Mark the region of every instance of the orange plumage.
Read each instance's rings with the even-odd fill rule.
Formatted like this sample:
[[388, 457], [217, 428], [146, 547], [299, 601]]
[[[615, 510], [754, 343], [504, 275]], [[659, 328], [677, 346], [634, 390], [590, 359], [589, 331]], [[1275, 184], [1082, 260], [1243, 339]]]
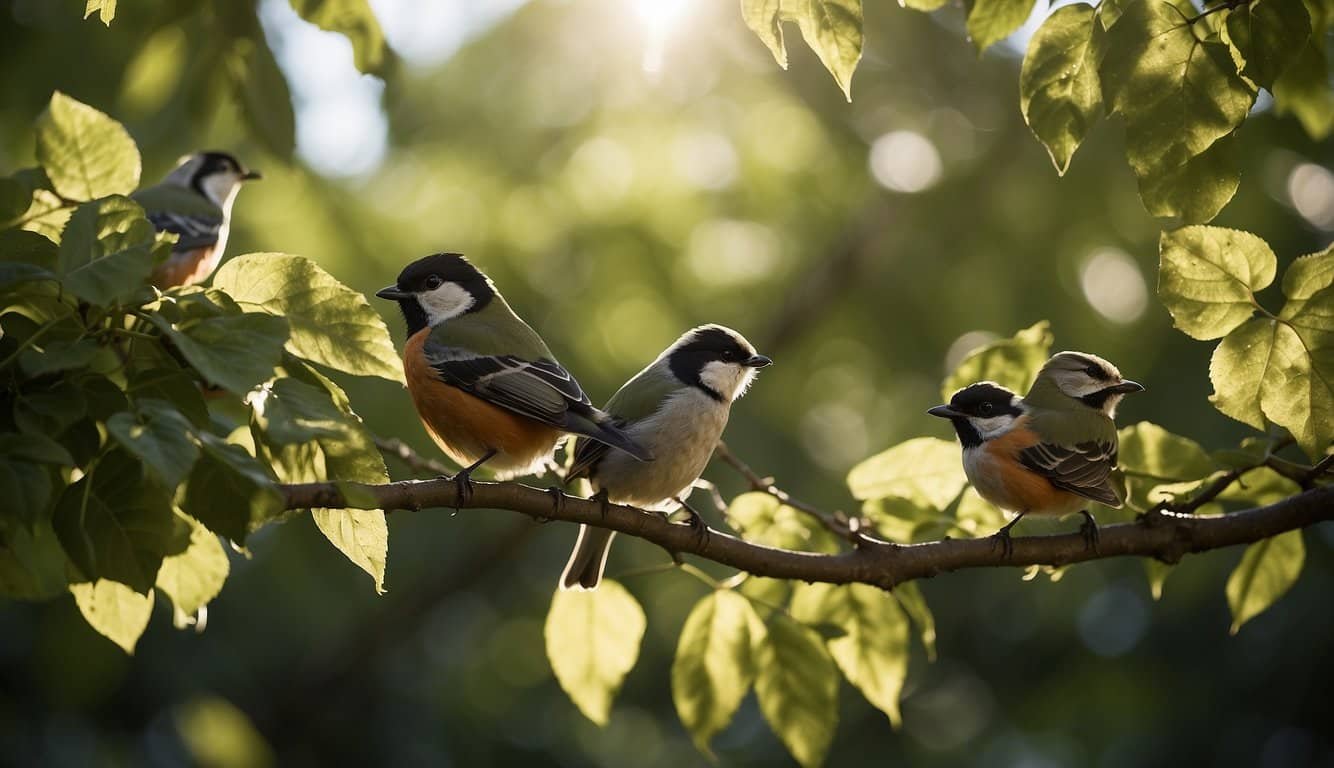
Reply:
[[471, 465], [493, 449], [499, 453], [486, 465], [502, 476], [508, 471], [522, 471], [541, 462], [549, 455], [562, 433], [557, 429], [491, 404], [444, 382], [427, 361], [423, 349], [432, 329], [424, 328], [409, 338], [404, 347], [404, 369], [409, 392], [420, 417], [428, 432], [446, 455], [462, 466]]
[[1027, 426], [1028, 416], [1021, 416], [1009, 431], [968, 452], [964, 461], [972, 464], [970, 475], [977, 490], [984, 498], [1003, 509], [1024, 514], [1050, 514], [1061, 515], [1080, 510], [1089, 502], [1077, 494], [1058, 488], [1046, 478], [1024, 466], [1018, 458], [1022, 451], [1041, 442], [1039, 436]]
[[216, 244], [210, 245], [171, 255], [168, 259], [154, 269], [151, 278], [152, 285], [162, 290], [181, 285], [192, 285], [203, 281], [211, 274], [217, 266], [220, 256]]

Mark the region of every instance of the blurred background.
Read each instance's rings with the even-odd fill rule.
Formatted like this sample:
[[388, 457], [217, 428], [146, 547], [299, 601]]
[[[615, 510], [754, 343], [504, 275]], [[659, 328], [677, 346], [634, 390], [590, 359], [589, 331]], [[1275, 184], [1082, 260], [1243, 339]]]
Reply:
[[[1121, 408], [1122, 423], [1146, 419], [1220, 449], [1247, 433], [1207, 404], [1211, 347], [1176, 332], [1154, 294], [1159, 225], [1141, 209], [1116, 124], [1099, 124], [1062, 180], [1021, 119], [1016, 92], [1022, 51], [1039, 18], [980, 58], [964, 38], [958, 7], [927, 16], [887, 3], [866, 3], [866, 49], [849, 102], [792, 29], [787, 73], [745, 27], [734, 0], [371, 0], [392, 51], [380, 78], [358, 73], [348, 39], [304, 23], [284, 0], [141, 0], [123, 3], [108, 30], [72, 0], [0, 0], [0, 173], [33, 164], [31, 123], [57, 88], [122, 120], [142, 147], [147, 183], [193, 148], [229, 148], [265, 176], [239, 196], [229, 252], [283, 251], [311, 256], [346, 283], [370, 293], [427, 252], [463, 251], [485, 270], [599, 402], [688, 327], [713, 320], [738, 328], [776, 362], [735, 410], [726, 438], [736, 453], [791, 493], [830, 509], [852, 509], [843, 476], [854, 462], [916, 434], [947, 436], [947, 425], [927, 416], [944, 375], [972, 347], [1048, 318], [1058, 346], [1101, 353], [1150, 390]], [[0, 765], [704, 765], [671, 708], [669, 667], [684, 615], [705, 587], [682, 573], [630, 574], [669, 559], [654, 546], [625, 540], [607, 569], [641, 599], [650, 620], [643, 651], [604, 730], [583, 719], [554, 681], [545, 657], [541, 624], [576, 529], [566, 524], [537, 525], [508, 512], [394, 513], [386, 597], [300, 517], [253, 536], [200, 634], [176, 631], [161, 607], [132, 658], [90, 630], [68, 597], [50, 604], [0, 604]], [[1139, 561], [1101, 561], [1026, 583], [1017, 569], [948, 574], [921, 584], [938, 621], [940, 657], [931, 664], [915, 649], [898, 733], [847, 684], [829, 766], [1334, 765], [1334, 618], [1326, 588], [1334, 574], [1334, 527], [1309, 529], [1304, 577], [1276, 606], [1231, 637], [1223, 585], [1240, 549], [1187, 558], [1153, 602]], [[1241, 191], [1215, 223], [1259, 233], [1286, 262], [1327, 245], [1334, 228], [1334, 146], [1309, 140], [1294, 120], [1269, 115], [1265, 97], [1241, 131], [1245, 167]], [[438, 457], [397, 386], [369, 379], [341, 381], [372, 430]], [[788, 764], [751, 698], [715, 746], [725, 766]], [[743, 485], [725, 466], [707, 472], [729, 496]], [[381, 308], [399, 340], [403, 324], [388, 304]]]

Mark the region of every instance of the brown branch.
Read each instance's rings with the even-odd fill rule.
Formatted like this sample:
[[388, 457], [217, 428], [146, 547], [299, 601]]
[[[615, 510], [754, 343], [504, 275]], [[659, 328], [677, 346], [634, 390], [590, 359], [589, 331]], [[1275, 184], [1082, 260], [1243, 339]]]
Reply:
[[825, 512], [813, 506], [796, 499], [775, 485], [772, 477], [761, 477], [751, 467], [730, 451], [725, 442], [719, 441], [713, 455], [732, 468], [748, 482], [752, 491], [765, 493], [772, 496], [782, 503], [814, 519], [826, 529], [839, 537], [858, 545], [862, 543], [864, 536], [858, 532], [859, 526], [850, 525], [848, 520]]
[[[603, 527], [643, 539], [674, 553], [689, 554], [759, 576], [840, 584], [858, 582], [889, 588], [906, 581], [967, 568], [1068, 564], [1120, 556], [1152, 557], [1175, 563], [1185, 554], [1252, 542], [1334, 518], [1334, 486], [1317, 487], [1271, 505], [1218, 516], [1200, 517], [1161, 511], [1135, 522], [1101, 527], [1098, 550], [1089, 549], [1080, 534], [1014, 538], [1010, 557], [990, 538], [948, 540], [903, 546], [863, 536], [862, 546], [840, 554], [819, 554], [776, 549], [742, 540], [722, 531], [669, 522], [660, 515], [621, 505], [608, 505], [516, 483], [473, 482], [471, 495], [461, 499], [456, 484], [447, 480], [397, 482], [378, 486], [351, 484], [383, 509], [474, 508], [510, 510], [541, 520], [552, 519]], [[343, 493], [331, 482], [280, 486], [288, 509], [347, 507]]]

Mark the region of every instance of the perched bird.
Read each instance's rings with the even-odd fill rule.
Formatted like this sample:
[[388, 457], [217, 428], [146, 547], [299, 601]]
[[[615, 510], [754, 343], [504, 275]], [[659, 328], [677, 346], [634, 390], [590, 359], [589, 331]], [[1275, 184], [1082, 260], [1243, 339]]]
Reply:
[[[578, 438], [566, 482], [586, 476], [596, 492], [596, 499], [664, 512], [675, 502], [691, 513], [692, 524], [700, 521], [684, 500], [704, 470], [727, 423], [732, 403], [746, 391], [758, 369], [773, 363], [737, 332], [719, 325], [703, 325], [687, 332], [618, 390], [604, 407], [619, 426], [657, 457], [654, 461], [641, 463], [602, 444]], [[560, 582], [560, 589], [595, 590], [601, 579], [614, 531], [583, 525]]]
[[931, 408], [928, 413], [951, 421], [962, 445], [965, 474], [981, 496], [995, 505], [1018, 515], [997, 533], [1008, 554], [1011, 549], [1009, 530], [1026, 514], [1063, 515], [1078, 511], [1086, 518], [1081, 529], [1090, 547], [1097, 547], [1097, 526], [1086, 506], [1091, 501], [1118, 508], [1123, 502], [1111, 479], [1117, 462], [1118, 439], [1114, 420], [1116, 407], [1126, 394], [1143, 391], [1141, 384], [1124, 379], [1115, 366], [1098, 356], [1077, 352], [1059, 352], [1046, 362], [1024, 398], [992, 382], [975, 383], [955, 392], [948, 404]]
[[403, 357], [408, 390], [425, 427], [446, 455], [465, 468], [454, 477], [464, 498], [471, 492], [470, 474], [485, 463], [500, 480], [539, 472], [552, 457], [555, 446], [569, 432], [617, 447], [638, 461], [651, 460], [651, 453], [613, 424], [609, 416], [594, 407], [573, 376], [561, 366], [540, 336], [516, 315], [489, 278], [458, 253], [439, 253], [413, 262], [402, 271], [395, 284], [376, 292], [378, 297], [398, 302], [409, 329]]
[[167, 260], [155, 268], [151, 277], [152, 283], [161, 289], [198, 283], [208, 278], [220, 263], [229, 232], [231, 209], [242, 182], [261, 178], [261, 174], [242, 165], [232, 154], [207, 150], [187, 156], [159, 184], [139, 190], [132, 197], [144, 208], [148, 218], [158, 230], [177, 234], [179, 238]]

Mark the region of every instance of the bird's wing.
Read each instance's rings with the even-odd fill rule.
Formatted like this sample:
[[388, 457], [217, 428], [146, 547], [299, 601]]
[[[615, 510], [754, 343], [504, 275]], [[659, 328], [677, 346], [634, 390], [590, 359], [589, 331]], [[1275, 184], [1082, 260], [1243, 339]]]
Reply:
[[429, 363], [445, 382], [493, 404], [542, 423], [562, 429], [569, 429], [569, 410], [586, 411], [591, 410], [591, 403], [574, 378], [558, 363], [552, 360], [525, 360], [513, 355], [469, 355], [460, 349], [440, 347], [428, 342], [424, 349]]
[[158, 231], [176, 233], [180, 238], [173, 251], [186, 251], [216, 244], [224, 219], [223, 211], [206, 198], [190, 190], [166, 185], [158, 185], [137, 192], [133, 197], [145, 210], [146, 216]]
[[[649, 417], [659, 409], [668, 396], [682, 387], [667, 371], [663, 371], [651, 364], [621, 387], [606, 403], [604, 410], [611, 418], [612, 425], [623, 430], [635, 422]], [[579, 439], [573, 447], [574, 460], [567, 473], [567, 481], [588, 475], [608, 450], [608, 446], [595, 440]]]
[[1089, 441], [1070, 445], [1047, 442], [1038, 443], [1022, 450], [1019, 455], [1020, 462], [1029, 469], [1046, 478], [1055, 486], [1108, 506], [1121, 507], [1122, 501], [1111, 485], [1110, 476], [1117, 463], [1117, 444], [1113, 441]]

